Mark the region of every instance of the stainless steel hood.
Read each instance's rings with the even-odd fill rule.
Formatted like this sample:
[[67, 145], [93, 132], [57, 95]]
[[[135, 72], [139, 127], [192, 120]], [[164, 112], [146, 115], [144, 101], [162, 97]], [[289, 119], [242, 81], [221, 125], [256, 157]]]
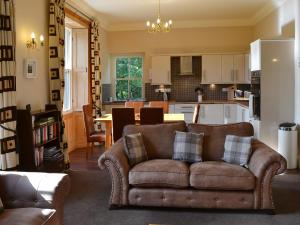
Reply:
[[180, 59], [180, 71], [179, 75], [194, 75], [193, 70], [193, 61], [192, 56], [181, 56]]

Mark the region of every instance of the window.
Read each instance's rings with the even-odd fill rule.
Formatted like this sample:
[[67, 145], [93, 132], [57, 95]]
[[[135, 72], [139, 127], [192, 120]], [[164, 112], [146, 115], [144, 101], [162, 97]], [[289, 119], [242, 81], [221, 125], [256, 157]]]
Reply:
[[115, 92], [117, 101], [118, 100], [137, 99], [142, 98], [142, 92], [143, 64], [143, 58], [140, 56], [133, 56], [127, 57], [123, 56], [121, 57], [117, 57], [116, 60], [116, 85]]
[[64, 96], [64, 100], [63, 111], [67, 111], [71, 110], [72, 106], [72, 94], [71, 90], [72, 86], [71, 84], [72, 80], [72, 37], [72, 30], [68, 28], [65, 28], [65, 64], [64, 79], [65, 83]]

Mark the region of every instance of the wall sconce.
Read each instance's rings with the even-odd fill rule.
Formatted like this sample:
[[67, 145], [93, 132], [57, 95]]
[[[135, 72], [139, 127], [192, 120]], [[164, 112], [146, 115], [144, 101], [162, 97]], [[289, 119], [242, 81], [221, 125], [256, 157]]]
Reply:
[[[32, 32], [31, 35], [31, 40], [28, 40], [26, 44], [27, 49], [28, 48], [35, 49], [37, 46], [36, 37], [34, 32]], [[44, 44], [44, 36], [42, 35], [40, 35], [40, 44], [43, 48]]]

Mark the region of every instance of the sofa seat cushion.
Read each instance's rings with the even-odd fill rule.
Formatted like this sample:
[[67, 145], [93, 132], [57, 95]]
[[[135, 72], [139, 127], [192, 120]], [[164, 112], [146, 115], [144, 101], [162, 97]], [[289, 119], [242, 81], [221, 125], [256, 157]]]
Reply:
[[195, 163], [190, 166], [190, 185], [197, 189], [202, 189], [225, 190], [253, 190], [255, 187], [255, 178], [253, 174], [247, 169], [238, 165], [235, 165], [224, 162], [210, 161], [205, 162]]
[[19, 225], [39, 225], [44, 224], [46, 225], [57, 224], [57, 221], [55, 221], [55, 215], [56, 211], [53, 209], [30, 208], [29, 208], [17, 208], [13, 209], [5, 209], [5, 211], [4, 212], [0, 214], [0, 224], [5, 224], [10, 225], [8, 224]]
[[136, 187], [158, 187], [181, 188], [185, 188], [189, 186], [189, 166], [185, 162], [172, 160], [168, 159], [154, 159], [156, 160], [151, 160], [140, 163], [136, 165], [130, 170], [129, 175], [129, 184]]

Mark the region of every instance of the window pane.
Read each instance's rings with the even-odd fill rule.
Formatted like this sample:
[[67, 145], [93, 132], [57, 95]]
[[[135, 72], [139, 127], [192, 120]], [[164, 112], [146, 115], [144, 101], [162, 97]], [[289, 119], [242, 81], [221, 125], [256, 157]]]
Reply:
[[116, 96], [117, 100], [127, 100], [129, 98], [128, 87], [128, 81], [126, 80], [117, 80], [116, 83]]
[[142, 64], [142, 57], [132, 57], [131, 59], [130, 57], [129, 65], [130, 73], [130, 77], [138, 78], [142, 78], [143, 71]]
[[63, 111], [66, 111], [71, 110], [71, 70], [65, 70], [64, 77], [65, 84], [64, 95], [64, 100]]
[[142, 98], [142, 80], [140, 79], [136, 80], [131, 80], [130, 83], [130, 95], [131, 99], [135, 99]]
[[65, 31], [65, 69], [72, 69], [72, 34], [71, 30], [66, 28]]
[[128, 76], [128, 58], [117, 58], [116, 61], [116, 77], [119, 78], [127, 78]]

